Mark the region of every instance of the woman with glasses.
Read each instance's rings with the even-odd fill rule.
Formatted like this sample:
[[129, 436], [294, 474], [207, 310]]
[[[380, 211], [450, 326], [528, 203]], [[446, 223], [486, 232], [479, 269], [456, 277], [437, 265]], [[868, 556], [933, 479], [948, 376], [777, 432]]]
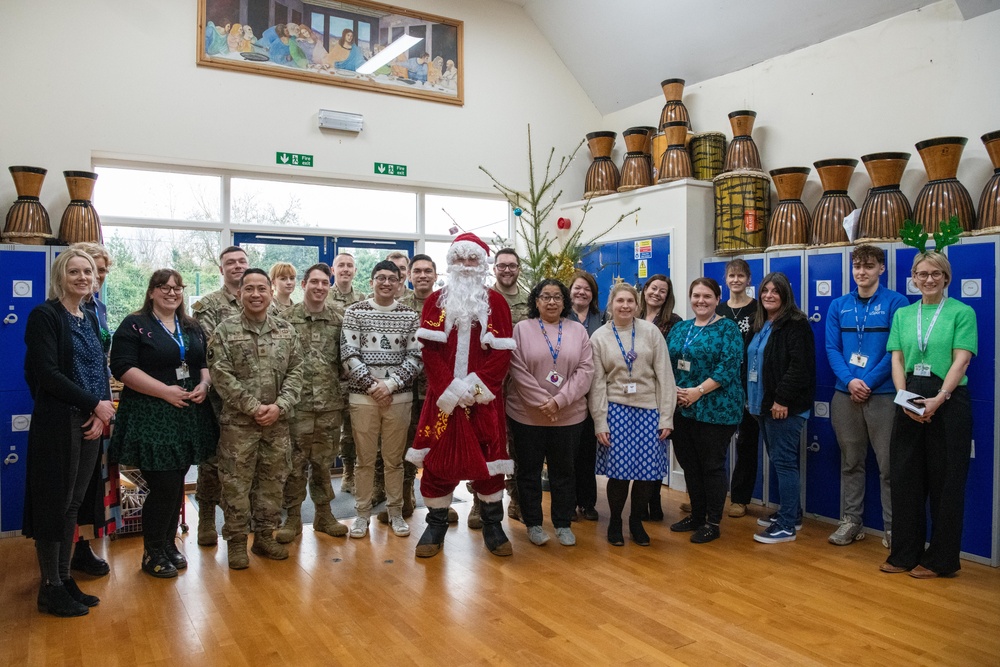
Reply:
[[665, 441], [672, 431], [676, 390], [666, 342], [656, 326], [635, 316], [638, 297], [636, 290], [626, 283], [618, 283], [612, 288], [610, 298], [612, 318], [591, 337], [594, 366], [594, 376], [588, 401], [599, 445], [596, 472], [608, 476], [606, 491], [611, 512], [607, 535], [610, 544], [623, 547], [622, 514], [631, 483], [631, 511], [629, 522], [631, 536], [636, 545], [647, 546], [651, 542], [641, 522], [654, 488], [659, 487], [667, 470], [667, 450]]
[[[972, 433], [972, 414], [965, 372], [978, 346], [977, 319], [971, 307], [942, 294], [953, 278], [950, 263], [944, 255], [934, 251], [917, 254], [912, 267], [913, 282], [921, 294], [921, 300], [895, 312], [886, 349], [892, 352], [892, 380], [897, 391], [905, 390], [921, 396], [912, 402], [913, 409], [897, 408], [890, 444], [890, 477], [893, 530], [890, 555], [880, 568], [885, 573], [909, 572], [912, 577], [923, 579], [954, 575], [960, 568], [959, 554], [961, 549], [966, 480], [970, 461]], [[927, 511], [929, 503], [931, 530], [927, 548]]]
[[205, 400], [211, 385], [205, 354], [206, 343], [202, 328], [185, 311], [183, 277], [173, 269], [159, 269], [151, 275], [142, 309], [126, 317], [115, 332], [110, 360], [112, 372], [124, 385], [111, 446], [111, 458], [122, 464], [139, 468], [148, 488], [142, 514], [144, 547], [141, 569], [155, 578], [171, 578], [188, 565], [185, 556], [176, 548], [175, 539], [184, 493], [184, 479], [190, 465], [200, 463], [215, 454], [218, 431], [210, 406]]
[[583, 326], [567, 317], [570, 311], [570, 292], [556, 279], [544, 279], [533, 288], [528, 299], [528, 318], [514, 326], [513, 336], [516, 344], [509, 367], [510, 388], [507, 396], [506, 413], [512, 428], [517, 467], [516, 475], [522, 521], [526, 524], [529, 540], [538, 547], [549, 541], [549, 536], [542, 527], [542, 499], [541, 476], [543, 464], [547, 464], [551, 497], [551, 518], [558, 542], [565, 547], [575, 545], [576, 539], [570, 527], [576, 506], [574, 457], [587, 414], [586, 396], [594, 373], [589, 336]]

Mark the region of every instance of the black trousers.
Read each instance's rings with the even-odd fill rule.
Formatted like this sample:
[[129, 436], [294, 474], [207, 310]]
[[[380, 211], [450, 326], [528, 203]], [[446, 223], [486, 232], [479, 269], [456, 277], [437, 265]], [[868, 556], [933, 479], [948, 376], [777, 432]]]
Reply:
[[142, 469], [141, 472], [149, 489], [143, 505], [142, 516], [144, 546], [147, 552], [160, 551], [169, 544], [173, 544], [176, 535], [180, 511], [184, 498], [184, 480], [188, 468], [174, 470], [156, 471]]
[[[893, 519], [892, 551], [888, 559], [889, 564], [910, 569], [920, 564], [939, 574], [952, 574], [960, 569], [959, 557], [963, 527], [966, 479], [970, 462], [972, 433], [972, 416], [969, 392], [966, 387], [958, 387], [927, 423], [916, 422], [904, 414], [902, 408], [897, 408], [890, 446], [890, 472]], [[934, 396], [942, 384], [941, 379], [910, 376], [907, 380], [907, 389], [924, 396]], [[931, 524], [929, 546], [925, 549], [927, 538], [927, 518], [926, 507], [929, 503]]]
[[594, 422], [589, 413], [582, 425], [575, 461], [576, 491], [576, 505], [585, 509], [594, 508], [597, 501], [596, 462], [597, 444]]
[[569, 527], [576, 505], [574, 461], [583, 423], [567, 426], [535, 426], [523, 424], [511, 419], [509, 423], [513, 431], [513, 441], [517, 459], [516, 476], [521, 516], [526, 526], [542, 526], [542, 500], [541, 477], [543, 463], [547, 463], [551, 500], [551, 517], [554, 527]]
[[744, 409], [743, 417], [738, 429], [736, 444], [736, 459], [732, 466], [732, 475], [730, 488], [731, 502], [749, 505], [756, 482], [759, 444], [759, 425], [756, 418]]
[[672, 439], [676, 457], [683, 470], [692, 508], [691, 517], [696, 526], [709, 522], [718, 526], [721, 522], [727, 488], [725, 464], [728, 446], [737, 425], [721, 425], [693, 420], [675, 412]]

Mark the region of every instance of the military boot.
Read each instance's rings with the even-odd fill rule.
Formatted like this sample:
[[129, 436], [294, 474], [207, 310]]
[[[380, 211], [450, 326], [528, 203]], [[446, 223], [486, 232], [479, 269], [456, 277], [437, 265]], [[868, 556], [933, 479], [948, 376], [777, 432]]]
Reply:
[[505, 487], [510, 498], [507, 511], [507, 514], [510, 519], [521, 521], [521, 516], [519, 506], [518, 489], [517, 491], [516, 481], [513, 477], [505, 480]]
[[416, 503], [414, 488], [414, 479], [404, 480], [403, 487], [402, 516], [405, 518], [410, 518], [413, 514]]
[[249, 566], [249, 560], [247, 552], [247, 537], [245, 534], [232, 537], [227, 541], [228, 551], [228, 562], [230, 569], [238, 570], [247, 569]]
[[489, 503], [481, 502], [481, 513], [483, 524], [483, 534], [485, 543], [490, 552], [498, 556], [512, 556], [512, 547], [502, 527], [503, 507], [501, 500]]
[[426, 528], [419, 541], [415, 550], [415, 556], [422, 558], [428, 558], [437, 555], [443, 548], [443, 543], [448, 529], [447, 512], [448, 508], [432, 508], [428, 511]]
[[469, 483], [465, 483], [468, 490], [473, 494], [473, 504], [467, 519], [467, 524], [470, 529], [481, 529], [483, 526], [483, 522], [481, 516], [481, 506], [478, 496]]
[[313, 525], [315, 531], [335, 537], [342, 537], [346, 536], [348, 532], [348, 528], [337, 520], [328, 504], [323, 503], [316, 506], [316, 512]]
[[218, 535], [216, 529], [216, 503], [203, 502], [199, 504], [199, 517], [197, 541], [198, 545], [203, 546], [215, 546], [218, 541]]
[[343, 460], [344, 470], [341, 485], [341, 492], [354, 495], [356, 490], [355, 483], [355, 459], [344, 458]]
[[269, 530], [255, 532], [254, 539], [251, 549], [253, 554], [276, 560], [283, 560], [288, 558], [288, 549], [282, 545], [277, 543]]
[[288, 515], [282, 526], [275, 535], [275, 538], [278, 543], [287, 544], [293, 541], [296, 537], [302, 533], [301, 509], [301, 505], [288, 508]]

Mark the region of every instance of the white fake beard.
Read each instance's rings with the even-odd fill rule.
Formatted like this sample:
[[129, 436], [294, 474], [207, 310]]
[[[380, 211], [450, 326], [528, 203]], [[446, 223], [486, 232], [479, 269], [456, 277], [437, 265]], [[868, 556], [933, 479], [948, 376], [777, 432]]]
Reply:
[[489, 301], [488, 288], [485, 283], [489, 268], [484, 263], [477, 266], [466, 266], [459, 264], [453, 264], [448, 267], [448, 281], [442, 292], [438, 303], [446, 312], [445, 332], [449, 331], [457, 324], [469, 326], [474, 320], [485, 319], [489, 312]]

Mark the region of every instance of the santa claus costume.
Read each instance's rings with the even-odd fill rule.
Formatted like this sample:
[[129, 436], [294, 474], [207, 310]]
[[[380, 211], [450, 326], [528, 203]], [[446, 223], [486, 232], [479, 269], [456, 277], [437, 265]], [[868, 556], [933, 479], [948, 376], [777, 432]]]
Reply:
[[500, 556], [512, 555], [511, 545], [502, 528], [504, 475], [513, 473], [513, 464], [507, 453], [506, 423], [502, 389], [514, 344], [510, 311], [502, 295], [486, 287], [488, 246], [474, 234], [466, 233], [457, 236], [447, 255], [449, 280], [446, 287], [431, 294], [425, 302], [417, 335], [421, 345], [428, 387], [414, 442], [405, 458], [424, 469], [421, 479], [421, 493], [429, 510], [426, 529], [416, 548], [417, 557], [430, 557], [441, 551], [447, 529], [447, 511], [455, 488], [463, 480], [472, 480], [472, 487], [481, 502], [484, 540], [489, 551]]

